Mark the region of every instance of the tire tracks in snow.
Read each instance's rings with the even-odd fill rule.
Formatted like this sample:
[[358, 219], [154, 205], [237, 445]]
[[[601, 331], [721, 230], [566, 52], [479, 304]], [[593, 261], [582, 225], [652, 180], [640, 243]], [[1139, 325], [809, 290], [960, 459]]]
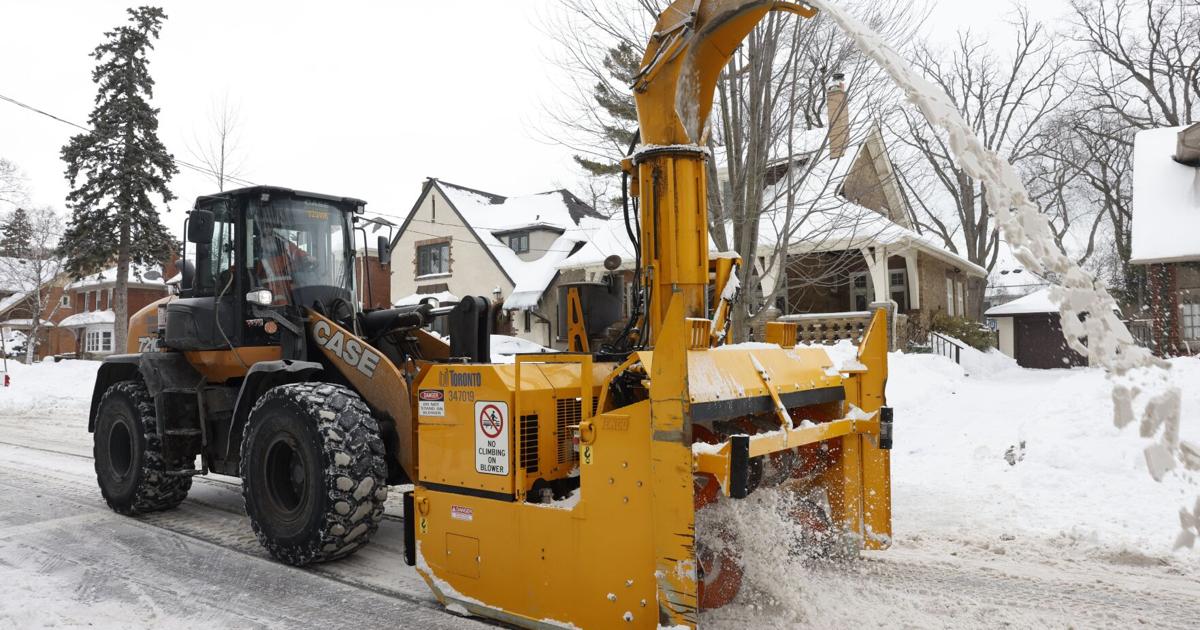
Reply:
[[[171, 533], [194, 544], [211, 545], [285, 571], [293, 571], [394, 600], [423, 611], [422, 625], [454, 627], [489, 626], [478, 620], [458, 617], [448, 612], [435, 600], [422, 579], [403, 563], [402, 531], [393, 526], [359, 552], [337, 562], [298, 569], [281, 564], [271, 558], [259, 544], [240, 505], [241, 499], [240, 484], [220, 480], [197, 478], [205, 483], [193, 487], [192, 494], [177, 509], [131, 517], [119, 516], [108, 511], [94, 485], [92, 458], [78, 454], [0, 441], [7, 450], [17, 449], [70, 458], [73, 466], [47, 466], [21, 457], [4, 457], [0, 462], [0, 486], [16, 491], [30, 491], [66, 502], [99, 520], [108, 520]], [[239, 508], [230, 508], [230, 497], [222, 497], [214, 493], [233, 493]], [[32, 523], [21, 530], [35, 531], [37, 523]], [[5, 529], [0, 529], [0, 541], [5, 538]]]

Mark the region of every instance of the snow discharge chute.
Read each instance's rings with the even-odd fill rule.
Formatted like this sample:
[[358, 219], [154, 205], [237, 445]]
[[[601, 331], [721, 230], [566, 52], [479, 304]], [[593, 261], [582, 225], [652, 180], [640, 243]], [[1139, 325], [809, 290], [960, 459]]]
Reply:
[[[1140, 415], [1141, 435], [1149, 437], [1161, 433], [1159, 441], [1145, 448], [1146, 466], [1157, 481], [1182, 461], [1194, 469], [1200, 467], [1182, 457], [1180, 449], [1180, 391], [1170, 378], [1170, 364], [1138, 345], [1115, 313], [1116, 304], [1106, 288], [1056, 247], [1048, 220], [1033, 201], [1014, 167], [981, 142], [943, 91], [919, 75], [876, 32], [828, 0], [812, 0], [808, 3], [828, 14], [855, 42], [862, 52], [876, 61], [900, 87], [929, 122], [948, 133], [950, 147], [961, 167], [972, 177], [986, 183], [989, 206], [995, 208], [997, 221], [1018, 260], [1029, 268], [1057, 275], [1061, 284], [1050, 291], [1060, 310], [1063, 334], [1070, 347], [1106, 369], [1113, 384], [1114, 422], [1121, 429], [1136, 420], [1135, 400], [1145, 401]], [[1192, 536], [1185, 530], [1180, 537], [1180, 544], [1190, 546]]]

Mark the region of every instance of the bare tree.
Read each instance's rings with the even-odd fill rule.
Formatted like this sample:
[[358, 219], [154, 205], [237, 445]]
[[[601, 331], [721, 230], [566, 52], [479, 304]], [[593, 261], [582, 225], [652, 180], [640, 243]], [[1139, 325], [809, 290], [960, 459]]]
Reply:
[[231, 104], [227, 95], [218, 103], [214, 101], [208, 116], [208, 128], [204, 138], [197, 135], [189, 147], [189, 151], [198, 162], [209, 171], [220, 191], [224, 191], [228, 181], [238, 179], [242, 173], [243, 159], [240, 150], [240, 123], [239, 112], [236, 106]]
[[[1057, 48], [1053, 34], [1042, 25], [1034, 22], [1025, 9], [1019, 7], [1012, 31], [1012, 52], [1003, 59], [992, 52], [989, 43], [968, 33], [961, 33], [955, 46], [946, 52], [920, 45], [914, 64], [947, 94], [985, 145], [1019, 168], [1043, 152], [1044, 135], [1038, 133], [1042, 125], [1073, 93], [1064, 71], [1066, 61]], [[998, 226], [993, 222], [984, 184], [971, 177], [954, 159], [947, 137], [921, 115], [907, 110], [900, 125], [893, 129], [895, 138], [919, 155], [925, 168], [903, 177], [919, 210], [919, 225], [944, 241], [946, 247], [989, 271], [994, 266], [999, 246]]]
[[1130, 264], [1132, 227], [1132, 155], [1135, 132], [1158, 127], [1186, 125], [1200, 120], [1200, 47], [1196, 40], [1200, 29], [1200, 0], [1073, 0], [1073, 42], [1078, 48], [1078, 91], [1071, 128], [1083, 150], [1076, 155], [1087, 200], [1096, 207], [1098, 220], [1089, 239], [1089, 247], [1098, 241], [1096, 234], [1102, 234], [1105, 267], [1102, 271], [1111, 281], [1116, 293], [1128, 305], [1140, 304], [1146, 285], [1145, 268]]
[[60, 307], [61, 301], [55, 293], [55, 288], [59, 286], [65, 262], [57, 253], [55, 249], [62, 231], [63, 219], [50, 206], [27, 211], [29, 220], [29, 245], [26, 256], [21, 258], [0, 257], [0, 276], [22, 295], [15, 307], [27, 313], [30, 321], [26, 349], [26, 362], [32, 362], [36, 352], [36, 346]]
[[[787, 282], [761, 283], [763, 279], [799, 272], [808, 266], [788, 263], [791, 249], [802, 241], [811, 249], [864, 223], [864, 229], [878, 229], [878, 223], [858, 214], [838, 219], [836, 210], [847, 201], [838, 195], [838, 180], [853, 155], [829, 156], [826, 92], [835, 74], [844, 74], [852, 102], [849, 125], [860, 139], [897, 99], [879, 69], [861, 56], [851, 42], [828, 19], [802, 20], [773, 13], [749, 35], [719, 79], [708, 144], [713, 156], [708, 165], [710, 234], [718, 249], [739, 251], [745, 263], [739, 271], [741, 285], [762, 291], [747, 301], [749, 308], [734, 310], [734, 327], [742, 329], [789, 289]], [[599, 3], [594, 0], [565, 0], [559, 13], [547, 23], [561, 50], [560, 62], [575, 78], [566, 95], [567, 106], [549, 112], [554, 128], [542, 131], [548, 138], [574, 150], [581, 165], [596, 173], [616, 173], [636, 129], [636, 114], [627, 81], [636, 71], [658, 12], [667, 3], [659, 0], [628, 0], [616, 3]], [[855, 8], [894, 40], [911, 41], [924, 12], [908, 3], [856, 1]], [[823, 265], [813, 284], [846, 282], [845, 268], [862, 257], [852, 250], [840, 265]]]
[[27, 191], [25, 179], [16, 164], [4, 158], [0, 158], [0, 202], [14, 206], [25, 200], [27, 196]]

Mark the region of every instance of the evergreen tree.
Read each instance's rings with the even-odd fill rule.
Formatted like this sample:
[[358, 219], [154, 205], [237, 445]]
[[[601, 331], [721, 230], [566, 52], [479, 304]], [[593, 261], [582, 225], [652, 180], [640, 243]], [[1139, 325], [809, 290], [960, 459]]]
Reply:
[[0, 230], [0, 254], [5, 256], [24, 259], [31, 257], [32, 251], [33, 229], [28, 214], [24, 208], [18, 207], [6, 220]]
[[595, 176], [617, 175], [621, 173], [620, 162], [633, 139], [638, 123], [634, 98], [627, 88], [631, 83], [640, 66], [640, 53], [627, 43], [623, 42], [607, 51], [602, 63], [606, 72], [614, 81], [625, 89], [616, 89], [609, 81], [599, 80], [592, 91], [594, 100], [606, 117], [597, 131], [605, 140], [612, 143], [614, 151], [611, 162], [601, 162], [578, 155], [572, 156], [576, 163], [590, 175]]
[[165, 203], [175, 199], [167, 184], [178, 168], [158, 137], [158, 110], [150, 105], [154, 82], [148, 71], [147, 51], [152, 49], [166, 15], [160, 8], [147, 6], [127, 10], [130, 23], [105, 33], [106, 40], [91, 53], [97, 61], [92, 80], [99, 86], [90, 120], [91, 131], [73, 137], [61, 152], [72, 189], [66, 199], [73, 213], [59, 248], [67, 259], [67, 271], [78, 277], [102, 269], [116, 260], [117, 274], [114, 295], [114, 348], [125, 349], [128, 323], [127, 289], [130, 264], [161, 263], [169, 254], [173, 240], [158, 215], [150, 195], [159, 195]]

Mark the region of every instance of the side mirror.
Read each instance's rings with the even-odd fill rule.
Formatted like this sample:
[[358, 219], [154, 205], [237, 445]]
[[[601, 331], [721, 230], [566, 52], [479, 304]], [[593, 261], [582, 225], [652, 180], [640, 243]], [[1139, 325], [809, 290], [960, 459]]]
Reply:
[[180, 283], [180, 291], [190, 291], [193, 287], [195, 272], [195, 268], [191, 261], [182, 258], [176, 261], [176, 266], [180, 273], [181, 278]]
[[390, 264], [391, 255], [390, 242], [386, 236], [380, 235], [377, 242], [377, 247], [378, 257], [380, 264], [385, 266]]
[[211, 244], [214, 228], [214, 215], [210, 210], [194, 209], [189, 214], [189, 221], [187, 238], [189, 242], [197, 244]]

